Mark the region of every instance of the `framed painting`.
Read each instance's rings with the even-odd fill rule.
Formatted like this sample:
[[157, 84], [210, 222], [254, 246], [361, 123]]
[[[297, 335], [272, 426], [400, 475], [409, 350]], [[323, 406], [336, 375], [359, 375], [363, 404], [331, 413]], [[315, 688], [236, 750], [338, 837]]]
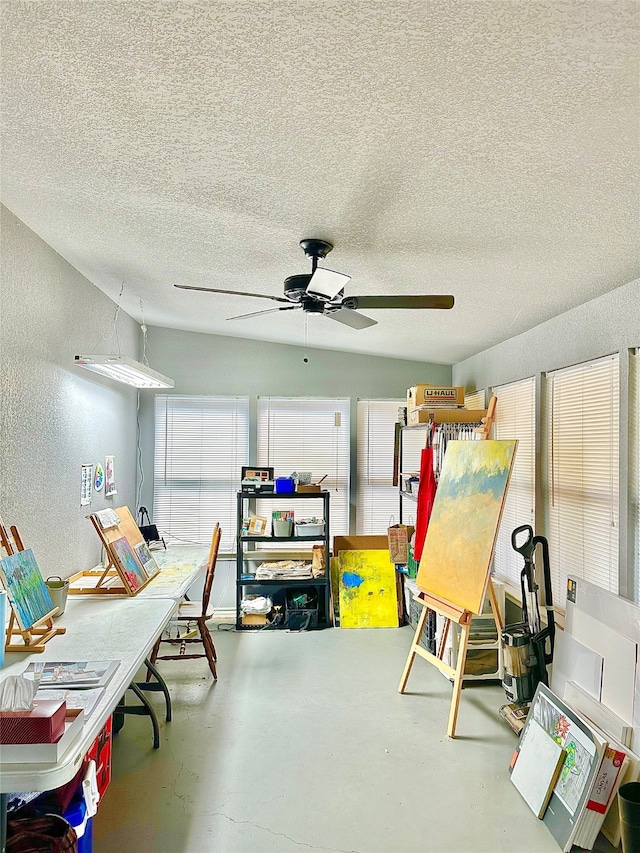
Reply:
[[53, 613], [56, 609], [45, 584], [31, 548], [0, 559], [0, 574], [11, 606], [21, 631], [27, 631], [38, 622]]

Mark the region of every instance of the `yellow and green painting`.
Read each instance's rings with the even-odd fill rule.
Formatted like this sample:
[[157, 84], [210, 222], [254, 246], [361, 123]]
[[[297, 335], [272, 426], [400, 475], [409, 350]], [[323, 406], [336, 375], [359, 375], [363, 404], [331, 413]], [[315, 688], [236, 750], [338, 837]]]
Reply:
[[477, 614], [482, 606], [495, 543], [517, 444], [515, 440], [453, 441], [448, 442], [416, 581], [421, 589]]
[[388, 550], [340, 551], [339, 563], [340, 628], [365, 628], [398, 627], [398, 612], [396, 586], [395, 567], [390, 561]]

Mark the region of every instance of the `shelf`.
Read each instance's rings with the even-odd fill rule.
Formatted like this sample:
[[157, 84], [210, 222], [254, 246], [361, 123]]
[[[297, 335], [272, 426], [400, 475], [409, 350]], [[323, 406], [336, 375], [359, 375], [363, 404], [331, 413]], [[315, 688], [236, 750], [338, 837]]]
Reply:
[[264, 492], [260, 493], [238, 492], [238, 495], [247, 499], [261, 499], [276, 500], [280, 499], [284, 500], [288, 499], [301, 500], [316, 500], [321, 499], [329, 493], [326, 490], [313, 493], [300, 492], [278, 493]]
[[283, 586], [287, 585], [294, 586], [322, 586], [328, 584], [328, 578], [299, 579], [273, 579], [257, 580], [241, 579], [237, 581], [240, 586]]
[[[294, 559], [291, 555], [296, 554], [311, 566], [312, 544], [317, 544], [324, 548], [327, 561], [330, 550], [330, 492], [326, 490], [317, 492], [257, 493], [241, 491], [237, 491], [236, 600], [236, 630], [256, 631], [271, 627], [276, 630], [287, 628], [287, 619], [278, 625], [256, 626], [242, 624], [241, 602], [244, 597], [251, 593], [271, 596], [276, 607], [283, 608], [286, 616], [286, 602], [291, 590], [313, 589], [318, 600], [317, 621], [312, 628], [323, 628], [331, 626], [330, 578], [327, 566], [321, 577], [309, 577], [301, 578], [291, 577], [260, 579], [244, 571], [246, 561], [264, 561], [274, 559], [267, 554], [280, 553], [279, 559]], [[321, 501], [323, 505], [322, 512], [317, 511], [313, 505], [295, 514], [311, 513], [324, 519], [323, 531], [314, 535], [296, 535], [292, 532], [291, 536], [251, 535], [242, 531], [243, 520], [247, 513], [247, 505], [250, 512], [254, 512], [259, 502], [277, 502], [291, 510], [298, 501]], [[252, 548], [250, 543], [261, 543], [262, 549]]]
[[304, 542], [325, 541], [324, 533], [316, 536], [295, 536], [285, 537], [263, 536], [244, 535], [239, 537], [241, 542], [277, 542], [281, 543], [286, 542]]

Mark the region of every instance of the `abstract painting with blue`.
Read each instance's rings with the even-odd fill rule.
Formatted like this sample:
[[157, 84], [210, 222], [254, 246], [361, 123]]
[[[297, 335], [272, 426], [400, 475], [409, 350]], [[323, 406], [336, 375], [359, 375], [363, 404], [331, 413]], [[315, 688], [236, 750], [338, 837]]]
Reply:
[[55, 608], [38, 566], [31, 548], [6, 557], [0, 560], [0, 574], [10, 602], [21, 630], [25, 631], [45, 617], [51, 614]]

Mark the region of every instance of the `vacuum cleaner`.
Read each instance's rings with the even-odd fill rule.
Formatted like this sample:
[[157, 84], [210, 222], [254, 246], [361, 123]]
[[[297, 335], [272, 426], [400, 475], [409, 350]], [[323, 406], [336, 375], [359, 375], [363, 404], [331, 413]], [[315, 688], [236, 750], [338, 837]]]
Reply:
[[[521, 573], [522, 621], [506, 627], [502, 633], [503, 657], [503, 686], [512, 708], [527, 705], [533, 698], [537, 685], [541, 682], [548, 686], [547, 666], [552, 662], [555, 632], [548, 541], [544, 536], [535, 536], [532, 526], [523, 525], [512, 531], [511, 542], [513, 549], [524, 557], [524, 566]], [[542, 549], [542, 569], [547, 617], [546, 626], [542, 624], [538, 594], [539, 587], [536, 581], [535, 553], [538, 546]]]

